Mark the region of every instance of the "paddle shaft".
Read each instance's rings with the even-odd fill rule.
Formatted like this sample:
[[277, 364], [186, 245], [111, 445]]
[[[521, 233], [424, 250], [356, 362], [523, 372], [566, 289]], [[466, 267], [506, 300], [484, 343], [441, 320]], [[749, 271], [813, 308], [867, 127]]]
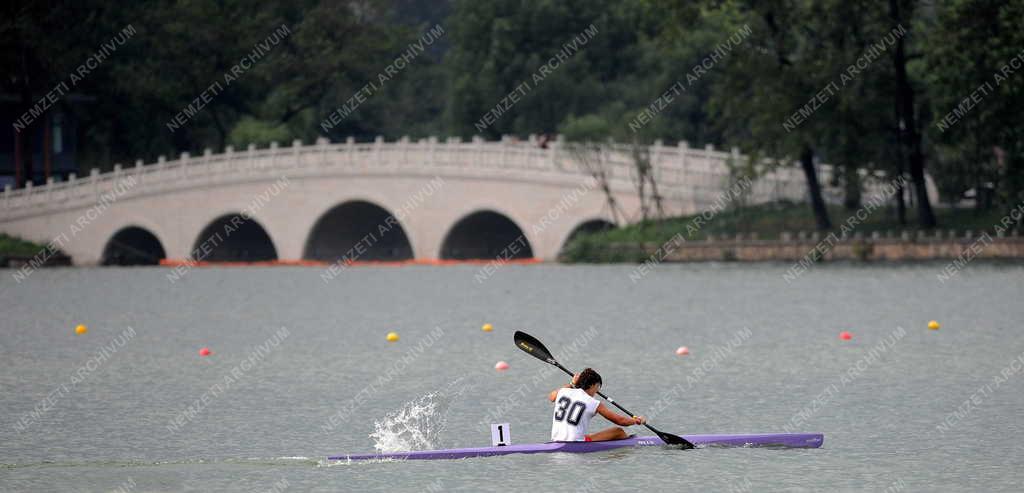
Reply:
[[[631, 417], [636, 416], [613, 399], [599, 391], [598, 394], [607, 401]], [[570, 376], [575, 376], [575, 374], [556, 361], [553, 364]], [[660, 436], [662, 432], [645, 423], [644, 426], [646, 427]]]
[[[520, 331], [516, 331], [514, 335], [514, 340], [519, 348], [534, 357], [539, 359], [560, 369], [570, 376], [574, 376], [574, 373], [563, 366], [555, 360], [548, 349], [538, 340], [532, 336]], [[644, 426], [655, 433], [668, 445], [679, 445], [686, 449], [691, 449], [695, 447], [691, 442], [682, 437], [661, 431], [648, 424], [644, 423]], [[634, 414], [603, 393], [597, 392], [600, 396], [630, 416], [635, 416]]]

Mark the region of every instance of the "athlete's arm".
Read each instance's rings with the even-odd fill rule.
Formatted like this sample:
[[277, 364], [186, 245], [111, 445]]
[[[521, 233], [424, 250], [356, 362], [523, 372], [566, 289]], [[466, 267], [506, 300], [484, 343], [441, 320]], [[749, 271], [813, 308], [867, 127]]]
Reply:
[[565, 385], [554, 390], [549, 393], [549, 401], [554, 402], [557, 396], [558, 391], [564, 388], [569, 388], [575, 385], [579, 376], [578, 373], [573, 376], [572, 383]]
[[602, 416], [613, 423], [622, 426], [641, 425], [647, 422], [643, 416], [629, 417], [616, 413], [602, 403], [601, 402], [597, 408], [597, 412]]
[[565, 388], [569, 388], [570, 386], [571, 385], [567, 384], [554, 390], [549, 393], [549, 401], [554, 402], [556, 399], [558, 391]]

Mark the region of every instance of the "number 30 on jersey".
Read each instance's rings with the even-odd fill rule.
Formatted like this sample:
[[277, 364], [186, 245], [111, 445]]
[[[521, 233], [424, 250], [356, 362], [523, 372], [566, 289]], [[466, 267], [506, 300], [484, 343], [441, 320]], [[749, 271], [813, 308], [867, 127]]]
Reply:
[[554, 421], [565, 421], [574, 426], [578, 425], [586, 406], [583, 402], [574, 401], [564, 396], [557, 401], [558, 407], [555, 412]]

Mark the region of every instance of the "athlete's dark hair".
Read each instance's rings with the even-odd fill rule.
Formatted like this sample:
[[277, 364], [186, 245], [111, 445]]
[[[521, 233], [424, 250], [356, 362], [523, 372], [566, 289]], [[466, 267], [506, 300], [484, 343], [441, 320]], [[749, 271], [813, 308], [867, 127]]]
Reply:
[[595, 384], [601, 384], [603, 385], [601, 376], [596, 371], [591, 368], [586, 368], [579, 374], [579, 378], [577, 381], [576, 388], [585, 390]]

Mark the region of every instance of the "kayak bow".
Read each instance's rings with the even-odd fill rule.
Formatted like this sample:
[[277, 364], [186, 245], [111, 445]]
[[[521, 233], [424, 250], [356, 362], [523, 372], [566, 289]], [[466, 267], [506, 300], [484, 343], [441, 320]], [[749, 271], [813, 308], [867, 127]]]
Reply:
[[[333, 461], [402, 460], [440, 460], [520, 454], [551, 453], [589, 453], [629, 447], [658, 446], [666, 446], [665, 442], [656, 436], [635, 436], [626, 439], [600, 442], [553, 442], [490, 447], [485, 447], [386, 453], [342, 455], [327, 458]], [[686, 439], [701, 448], [708, 447], [762, 447], [785, 448], [819, 448], [823, 443], [823, 434], [807, 433], [778, 434], [725, 434], [683, 435]]]

